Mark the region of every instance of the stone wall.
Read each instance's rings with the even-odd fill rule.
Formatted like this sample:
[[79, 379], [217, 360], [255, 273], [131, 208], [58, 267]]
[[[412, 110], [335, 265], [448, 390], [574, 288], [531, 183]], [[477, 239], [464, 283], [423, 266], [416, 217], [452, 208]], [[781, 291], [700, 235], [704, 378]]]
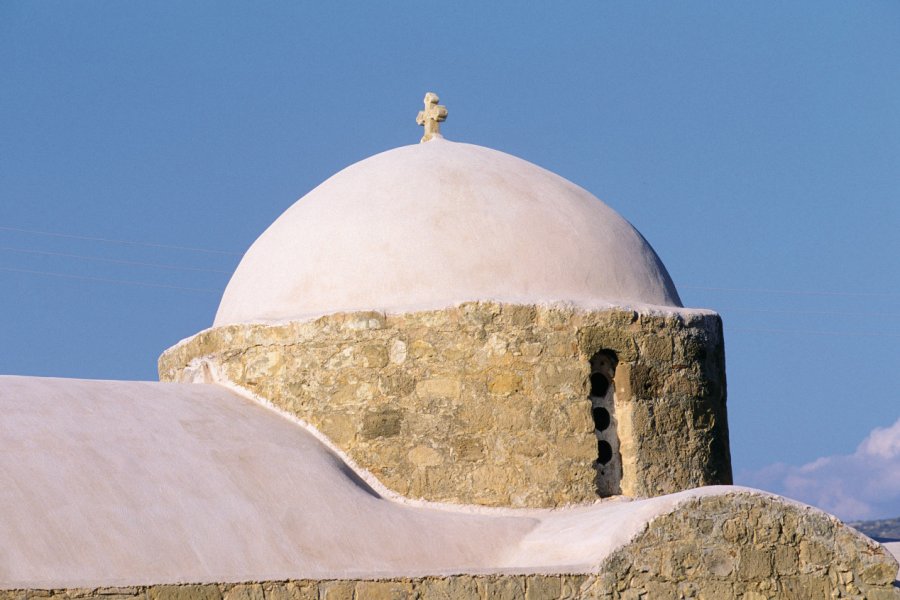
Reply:
[[78, 588], [47, 590], [0, 590], [0, 600], [28, 600], [34, 598], [52, 598], [60, 600], [79, 598], [101, 598], [105, 600], [379, 600], [551, 600], [581, 598], [587, 575], [484, 575], [480, 576], [459, 575], [444, 577], [400, 578], [377, 580], [304, 580], [239, 583], [217, 583], [94, 588]]
[[724, 355], [720, 319], [714, 314], [647, 315], [627, 310], [583, 311], [570, 308], [468, 303], [453, 308], [396, 315], [367, 312], [330, 315], [313, 321], [273, 325], [234, 325], [204, 331], [165, 352], [159, 360], [162, 381], [190, 381], [191, 371], [203, 360], [213, 363], [227, 379], [309, 422], [389, 488], [404, 496], [431, 500], [499, 506], [549, 507], [595, 500], [597, 445], [588, 394], [591, 356], [603, 349], [616, 354], [615, 408], [622, 468], [621, 492], [634, 496], [656, 496], [702, 485], [732, 482], [725, 405]]
[[0, 600], [27, 600], [33, 598], [102, 598], [106, 600], [385, 600], [389, 599], [450, 600], [572, 600], [576, 599], [621, 600], [817, 600], [821, 599], [900, 600], [900, 589], [894, 586], [898, 563], [878, 545], [821, 511], [763, 494], [739, 492], [691, 499], [650, 522], [642, 533], [613, 553], [588, 574], [493, 574], [359, 579], [301, 580], [56, 589], [52, 590], [28, 589], [0, 590]]
[[900, 590], [893, 585], [899, 565], [882, 547], [822, 511], [768, 496], [744, 493], [697, 498], [654, 520], [640, 536], [605, 559], [598, 575], [583, 588], [584, 597], [612, 600], [675, 600], [681, 598], [716, 600], [731, 598], [746, 600], [806, 600], [836, 598], [867, 600], [900, 600]]

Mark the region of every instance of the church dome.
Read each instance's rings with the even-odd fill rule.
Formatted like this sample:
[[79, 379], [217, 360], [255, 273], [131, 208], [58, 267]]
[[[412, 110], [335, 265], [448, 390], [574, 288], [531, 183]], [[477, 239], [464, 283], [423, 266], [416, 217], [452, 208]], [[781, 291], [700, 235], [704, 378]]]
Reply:
[[298, 320], [344, 311], [373, 310], [396, 312], [442, 308], [466, 301], [489, 300], [513, 303], [569, 302], [589, 307], [647, 305], [682, 306], [673, 283], [657, 254], [635, 228], [596, 197], [568, 180], [526, 161], [493, 149], [436, 138], [429, 141], [380, 153], [338, 172], [291, 206], [248, 249], [226, 289], [213, 325]]

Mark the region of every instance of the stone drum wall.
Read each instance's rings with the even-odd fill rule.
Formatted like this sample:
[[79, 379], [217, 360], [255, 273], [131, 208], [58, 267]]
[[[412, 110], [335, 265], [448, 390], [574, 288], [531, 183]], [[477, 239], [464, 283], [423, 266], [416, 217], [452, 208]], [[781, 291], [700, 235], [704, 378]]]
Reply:
[[[446, 309], [393, 315], [370, 312], [336, 314], [311, 321], [272, 325], [232, 325], [204, 331], [163, 353], [159, 366], [161, 381], [184, 381], [200, 361], [210, 361], [228, 379], [312, 424], [388, 487], [402, 495], [430, 500], [498, 506], [550, 507], [591, 501], [612, 491], [634, 496], [655, 496], [703, 485], [731, 482], [725, 403], [724, 356], [720, 318], [709, 311], [648, 315], [628, 310], [583, 311], [572, 308], [473, 302]], [[592, 358], [600, 353], [616, 364], [611, 382], [615, 431], [599, 432], [591, 394]], [[613, 436], [618, 485], [598, 484], [598, 458], [603, 458], [602, 441]]]

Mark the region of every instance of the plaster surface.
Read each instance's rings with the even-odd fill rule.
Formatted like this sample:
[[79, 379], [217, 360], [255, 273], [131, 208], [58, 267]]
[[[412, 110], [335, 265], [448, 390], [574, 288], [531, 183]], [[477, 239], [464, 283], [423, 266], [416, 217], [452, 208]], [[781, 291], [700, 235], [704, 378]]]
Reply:
[[[882, 545], [900, 562], [900, 542], [889, 542]], [[900, 572], [898, 570], [897, 579], [900, 580]]]
[[[427, 598], [492, 597], [492, 589], [533, 598], [588, 597], [619, 598], [621, 557], [634, 555], [653, 562], [658, 536], [706, 533], [700, 525], [710, 520], [713, 534], [720, 529], [735, 549], [757, 538], [728, 537], [727, 516], [738, 523], [775, 514], [789, 544], [798, 543], [799, 568], [831, 569], [831, 554], [804, 554], [803, 543], [825, 535], [844, 535], [846, 542], [832, 542], [847, 555], [835, 586], [887, 586], [897, 568], [870, 541], [817, 510], [753, 490], [728, 486], [709, 487], [646, 500], [614, 501], [558, 510], [526, 510], [456, 507], [392, 500], [377, 482], [370, 484], [305, 428], [273, 410], [216, 385], [68, 380], [5, 376], [0, 381], [0, 575], [0, 598], [63, 597], [243, 598], [248, 597], [401, 597], [415, 593]], [[672, 577], [663, 560], [639, 581], [647, 589], [673, 589], [693, 577], [701, 586], [713, 581], [696, 570]], [[745, 557], [739, 555], [735, 575], [721, 573], [718, 562], [709, 567], [714, 576], [740, 589], [769, 585], [771, 574], [742, 576]], [[596, 574], [588, 579], [570, 574]], [[889, 591], [876, 597], [894, 598]]]
[[334, 175], [291, 206], [251, 245], [226, 288], [214, 324], [265, 323], [305, 319], [342, 311], [371, 310], [394, 312], [443, 308], [465, 301], [492, 300], [526, 304], [564, 301], [590, 307], [624, 305], [682, 306], [673, 282], [652, 247], [625, 219], [584, 189], [536, 165], [497, 150], [435, 138], [426, 143], [397, 148], [363, 160]]
[[[615, 503], [558, 514], [550, 511], [471, 511], [403, 504], [387, 499], [305, 429], [273, 411], [216, 385], [76, 380], [0, 376], [0, 542], [0, 588], [42, 588], [163, 583], [384, 577], [468, 573], [584, 570], [636, 533], [645, 520], [676, 504], [674, 497], [655, 502]], [[576, 524], [595, 535], [577, 534], [570, 529]]]

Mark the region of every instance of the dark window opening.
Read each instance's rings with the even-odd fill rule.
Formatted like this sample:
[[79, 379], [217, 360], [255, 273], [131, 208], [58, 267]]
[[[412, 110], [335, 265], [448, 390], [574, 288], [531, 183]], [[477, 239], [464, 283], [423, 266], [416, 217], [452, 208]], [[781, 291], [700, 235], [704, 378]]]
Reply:
[[595, 372], [591, 374], [590, 382], [591, 384], [591, 396], [601, 398], [605, 396], [610, 386], [610, 382], [608, 378], [601, 373]]
[[592, 413], [595, 429], [602, 432], [608, 428], [611, 422], [610, 412], [606, 408], [600, 407], [593, 407]]
[[616, 389], [615, 380], [618, 361], [615, 353], [610, 350], [600, 350], [590, 358], [590, 375], [586, 383], [589, 390], [589, 401], [597, 447], [596, 459], [591, 463], [596, 472], [595, 481], [597, 494], [601, 497], [607, 497], [621, 493], [622, 461], [617, 430], [617, 410], [615, 393]]
[[601, 465], [605, 465], [611, 461], [613, 457], [613, 450], [611, 444], [605, 440], [599, 440], [598, 443], [598, 461]]

